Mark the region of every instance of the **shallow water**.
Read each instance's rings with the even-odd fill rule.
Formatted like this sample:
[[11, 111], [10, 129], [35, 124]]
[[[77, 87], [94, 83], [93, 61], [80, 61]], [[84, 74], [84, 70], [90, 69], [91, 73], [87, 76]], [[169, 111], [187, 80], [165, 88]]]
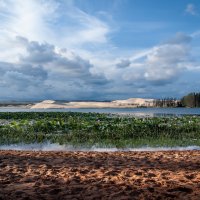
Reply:
[[61, 109], [36, 109], [16, 108], [5, 108], [1, 107], [0, 110], [0, 112], [79, 112], [90, 113], [88, 112], [97, 113], [104, 113], [123, 114], [128, 114], [138, 116], [152, 116], [150, 117], [157, 116], [170, 116], [189, 115], [200, 115], [200, 108], [81, 108]]
[[90, 147], [92, 148], [82, 147], [75, 147], [71, 145], [61, 145], [54, 143], [43, 143], [37, 144], [39, 143], [35, 143], [33, 144], [20, 144], [6, 145], [2, 145], [0, 146], [0, 150], [10, 150], [29, 151], [87, 151], [106, 152], [126, 151], [170, 151], [174, 150], [179, 151], [196, 150], [200, 150], [200, 147], [198, 146], [176, 147], [150, 147], [130, 148], [102, 148], [94, 146]]

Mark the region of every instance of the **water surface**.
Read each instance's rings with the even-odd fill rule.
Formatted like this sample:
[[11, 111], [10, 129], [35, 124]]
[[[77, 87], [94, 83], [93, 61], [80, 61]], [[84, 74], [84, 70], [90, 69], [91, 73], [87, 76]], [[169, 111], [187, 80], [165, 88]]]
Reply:
[[26, 144], [21, 143], [21, 144], [6, 145], [2, 145], [0, 146], [0, 150], [11, 150], [30, 151], [87, 151], [106, 152], [126, 151], [174, 151], [172, 150], [179, 151], [196, 150], [200, 150], [200, 148], [199, 146], [195, 146], [179, 147], [180, 146], [174, 147], [145, 147], [147, 146], [136, 148], [117, 148], [113, 147], [107, 148], [102, 148], [94, 146], [90, 147], [92, 148], [82, 147], [75, 147], [71, 145], [62, 145], [55, 143], [40, 143]]
[[200, 115], [200, 108], [79, 108], [59, 109], [36, 109], [16, 108], [0, 108], [0, 112], [79, 112], [90, 113], [88, 112], [97, 113], [103, 113], [122, 114], [128, 114], [138, 116], [170, 116], [189, 115]]

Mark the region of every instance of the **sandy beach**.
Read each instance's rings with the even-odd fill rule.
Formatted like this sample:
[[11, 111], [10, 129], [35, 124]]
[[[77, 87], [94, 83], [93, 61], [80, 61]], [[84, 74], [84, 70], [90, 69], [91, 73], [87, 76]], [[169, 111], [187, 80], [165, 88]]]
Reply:
[[82, 199], [118, 199], [122, 200], [135, 199], [182, 199], [193, 199], [200, 200], [200, 151], [177, 151], [155, 152], [42, 152], [20, 151], [0, 151], [0, 200], [9, 199], [27, 199]]

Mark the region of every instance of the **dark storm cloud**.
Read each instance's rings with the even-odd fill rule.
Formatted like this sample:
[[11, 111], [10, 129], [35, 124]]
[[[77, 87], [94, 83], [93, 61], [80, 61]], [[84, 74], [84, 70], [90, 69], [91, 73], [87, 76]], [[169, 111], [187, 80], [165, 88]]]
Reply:
[[26, 44], [26, 48], [28, 55], [29, 56], [25, 56], [21, 57], [21, 60], [24, 62], [35, 64], [41, 64], [51, 62], [55, 59], [56, 59], [56, 54], [54, 52], [55, 49], [53, 45], [50, 45], [46, 43], [44, 44], [39, 44], [38, 42], [32, 41], [34, 42], [27, 42]]
[[34, 67], [30, 65], [6, 63], [4, 62], [0, 62], [0, 70], [1, 76], [0, 80], [4, 83], [4, 85], [8, 87], [10, 86], [14, 86], [19, 89], [21, 90], [30, 86], [37, 86], [42, 83], [47, 79], [47, 72], [41, 67]]

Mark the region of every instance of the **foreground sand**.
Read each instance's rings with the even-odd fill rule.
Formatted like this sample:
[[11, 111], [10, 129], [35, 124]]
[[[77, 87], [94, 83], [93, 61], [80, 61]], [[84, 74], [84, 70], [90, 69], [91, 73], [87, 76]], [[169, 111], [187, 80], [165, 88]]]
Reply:
[[154, 199], [193, 199], [200, 200], [200, 151], [187, 151], [179, 152], [175, 151], [161, 152], [111, 152], [107, 153], [89, 152], [33, 152], [11, 151], [0, 151], [0, 200], [5, 199], [59, 199], [114, 199], [119, 199], [123, 200], [134, 199], [145, 199], [149, 200]]

